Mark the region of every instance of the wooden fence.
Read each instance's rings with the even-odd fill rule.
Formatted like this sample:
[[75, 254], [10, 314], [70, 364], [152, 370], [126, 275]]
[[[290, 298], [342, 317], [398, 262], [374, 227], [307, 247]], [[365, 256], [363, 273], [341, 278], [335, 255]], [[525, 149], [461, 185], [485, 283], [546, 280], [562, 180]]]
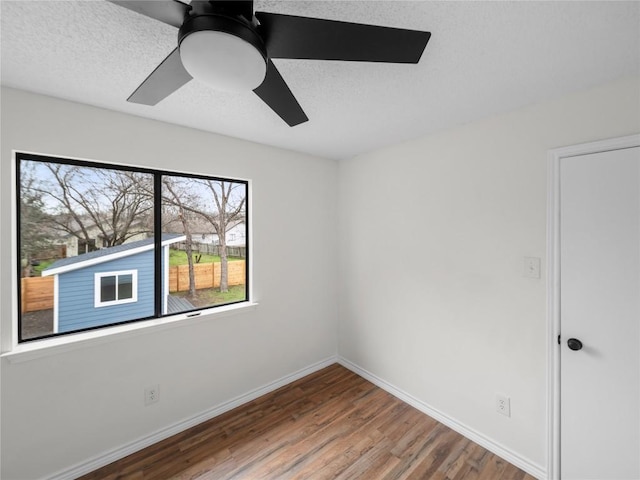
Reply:
[[[207, 243], [192, 242], [192, 249], [194, 253], [200, 253], [219, 256], [220, 246]], [[246, 246], [227, 246], [226, 248], [228, 257], [246, 258]], [[171, 247], [179, 250], [186, 251], [186, 246], [185, 242], [177, 242]]]
[[31, 259], [37, 261], [46, 260], [61, 259], [67, 257], [67, 245], [53, 245], [48, 248], [39, 251], [34, 254]]
[[[21, 279], [21, 309], [22, 313], [48, 309], [52, 309], [54, 304], [54, 276], [28, 277]], [[220, 263], [206, 263], [202, 264], [194, 264], [196, 289], [216, 288], [220, 287]], [[189, 291], [189, 276], [188, 265], [169, 266], [169, 292]], [[228, 261], [228, 285], [244, 285], [246, 281], [245, 261]]]
[[22, 313], [41, 310], [52, 309], [54, 297], [54, 277], [29, 277], [21, 279], [21, 309]]
[[[220, 263], [203, 263], [201, 264], [194, 264], [194, 270], [196, 289], [217, 288], [220, 286]], [[169, 291], [174, 292], [185, 291], [189, 290], [189, 272], [188, 265], [169, 266]], [[228, 262], [228, 286], [246, 284], [245, 267], [245, 260], [241, 261], [232, 261]]]

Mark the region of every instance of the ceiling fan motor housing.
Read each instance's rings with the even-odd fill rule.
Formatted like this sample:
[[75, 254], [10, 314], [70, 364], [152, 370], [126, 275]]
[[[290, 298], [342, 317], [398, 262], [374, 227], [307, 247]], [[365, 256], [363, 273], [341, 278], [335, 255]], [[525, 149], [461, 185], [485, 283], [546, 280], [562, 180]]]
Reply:
[[184, 67], [192, 77], [205, 82], [219, 89], [233, 91], [249, 91], [258, 87], [266, 76], [267, 54], [264, 42], [252, 26], [237, 18], [218, 14], [205, 14], [188, 17], [180, 28], [178, 37], [181, 59]]

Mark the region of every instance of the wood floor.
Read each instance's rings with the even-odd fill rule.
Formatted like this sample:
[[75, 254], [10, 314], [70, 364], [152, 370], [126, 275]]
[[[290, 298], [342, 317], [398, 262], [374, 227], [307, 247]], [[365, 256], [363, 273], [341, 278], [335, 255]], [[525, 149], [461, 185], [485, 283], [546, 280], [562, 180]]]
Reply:
[[81, 480], [205, 479], [209, 480], [236, 479], [354, 479], [513, 480], [534, 480], [534, 478], [341, 366], [335, 364], [186, 431], [82, 477]]

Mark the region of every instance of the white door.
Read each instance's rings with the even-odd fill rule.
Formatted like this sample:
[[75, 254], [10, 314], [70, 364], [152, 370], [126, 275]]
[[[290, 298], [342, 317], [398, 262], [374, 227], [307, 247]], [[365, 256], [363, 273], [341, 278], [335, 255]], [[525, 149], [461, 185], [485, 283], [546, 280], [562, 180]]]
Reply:
[[562, 158], [560, 162], [560, 470], [562, 480], [596, 480], [640, 479], [640, 146], [601, 153]]

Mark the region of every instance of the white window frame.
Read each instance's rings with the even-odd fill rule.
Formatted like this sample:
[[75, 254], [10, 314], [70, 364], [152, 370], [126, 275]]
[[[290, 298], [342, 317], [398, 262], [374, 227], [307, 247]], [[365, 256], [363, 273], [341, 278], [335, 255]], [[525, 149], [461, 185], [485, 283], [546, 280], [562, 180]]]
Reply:
[[[137, 288], [138, 284], [137, 279], [137, 275], [138, 271], [134, 269], [135, 270], [126, 270], [107, 272], [96, 272], [94, 275], [94, 307], [97, 308], [103, 307], [137, 302]], [[103, 302], [101, 300], [101, 279], [105, 277], [112, 277], [116, 276], [116, 300]], [[132, 296], [133, 297], [121, 300], [118, 299], [118, 280], [119, 276], [123, 276], [126, 275], [132, 275]]]
[[[188, 312], [106, 326], [102, 328], [75, 331], [70, 334], [58, 334], [38, 339], [20, 340], [18, 319], [20, 306], [18, 301], [19, 279], [16, 275], [12, 275], [11, 284], [12, 299], [11, 304], [11, 314], [2, 318], [2, 328], [8, 333], [0, 336], [0, 360], [18, 364], [107, 343], [120, 341], [139, 336], [213, 321], [221, 318], [254, 312], [260, 304], [255, 300], [253, 261], [247, 261], [247, 290], [246, 300], [229, 304], [215, 305], [192, 312]], [[69, 156], [56, 156], [40, 152], [23, 150], [12, 150], [11, 183], [12, 202], [11, 207], [12, 234], [11, 251], [11, 267], [15, 273], [18, 269], [20, 258], [18, 253], [19, 245], [16, 234], [17, 218], [17, 164], [16, 160], [18, 155], [32, 155], [61, 160], [101, 164], [138, 169], [164, 174], [185, 174], [189, 176], [217, 177], [202, 173], [185, 171], [170, 171], [148, 166], [113, 162], [102, 162], [94, 159]], [[246, 184], [248, 198], [247, 203], [247, 252], [253, 252], [253, 210], [251, 204], [253, 197], [253, 182], [249, 179], [228, 177], [223, 180], [242, 182]], [[56, 274], [54, 282], [58, 280]], [[55, 298], [59, 297], [56, 291]]]

